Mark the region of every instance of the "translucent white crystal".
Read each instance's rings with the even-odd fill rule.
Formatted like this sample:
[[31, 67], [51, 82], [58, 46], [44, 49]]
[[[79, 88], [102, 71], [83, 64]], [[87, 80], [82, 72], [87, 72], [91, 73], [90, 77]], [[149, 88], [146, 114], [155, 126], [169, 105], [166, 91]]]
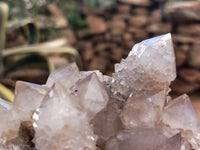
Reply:
[[176, 77], [175, 68], [175, 60], [171, 38], [171, 34], [167, 34], [144, 41], [135, 45], [127, 58], [122, 60], [121, 63], [115, 65], [115, 72], [112, 77], [106, 76], [98, 71], [79, 71], [74, 62], [65, 68], [52, 72], [47, 81], [46, 85], [38, 85], [20, 81], [16, 82], [15, 99], [13, 104], [0, 99], [0, 150], [98, 150], [196, 150], [200, 150], [200, 123], [192, 105], [187, 95], [183, 95], [173, 100], [168, 95], [170, 82]]
[[49, 87], [51, 87], [54, 83], [58, 82], [58, 83], [63, 85], [63, 87], [69, 90], [80, 78], [80, 75], [79, 70], [76, 64], [74, 63], [70, 64], [67, 67], [56, 70], [52, 72], [48, 78], [47, 83], [46, 81], [46, 86]]
[[137, 127], [130, 130], [125, 130], [121, 131], [114, 137], [109, 140], [106, 145], [106, 150], [146, 150], [151, 150], [155, 148], [161, 144], [169, 138], [171, 138], [166, 136], [162, 133], [162, 129], [160, 128], [147, 128]]
[[47, 92], [47, 89], [43, 86], [31, 83], [21, 81], [17, 81], [16, 83], [15, 92], [14, 105], [13, 107], [14, 111], [17, 111], [18, 115], [22, 117], [23, 116], [28, 119], [30, 120], [31, 117], [36, 108], [40, 105], [43, 99]]
[[69, 95], [63, 87], [57, 83], [55, 86], [53, 86], [49, 93], [45, 98], [41, 105], [37, 110], [38, 118], [35, 119], [35, 136], [34, 140], [36, 145], [36, 148], [40, 150], [47, 150], [47, 149], [51, 150], [58, 149], [83, 150], [87, 149], [90, 150], [94, 150], [96, 146], [95, 145], [96, 143], [95, 136], [89, 123], [86, 112], [80, 106], [77, 102], [76, 99]]
[[199, 144], [200, 138], [200, 123], [193, 106], [189, 98], [185, 93], [184, 95], [180, 96], [173, 100], [164, 108], [163, 113], [163, 122], [168, 125], [172, 128], [175, 128], [180, 129], [184, 131], [183, 136], [187, 139], [194, 149], [196, 149], [200, 147], [200, 142]]
[[73, 88], [74, 93], [78, 96], [80, 101], [78, 102], [86, 109], [90, 112], [95, 114], [105, 107], [107, 103], [108, 99], [108, 95], [106, 91], [104, 86], [103, 85], [99, 80], [96, 74], [97, 73], [91, 73], [90, 75], [83, 79], [77, 82]]
[[6, 109], [9, 110], [12, 108], [13, 104], [4, 100], [0, 98], [0, 105]]
[[[28, 121], [32, 122], [32, 115], [35, 110], [40, 104], [45, 95], [46, 91], [44, 87], [45, 86], [42, 86], [30, 83], [19, 81], [16, 83], [15, 96], [15, 97], [13, 105], [12, 107], [11, 104], [7, 103], [9, 109], [7, 109], [7, 106], [5, 107], [0, 107], [0, 118], [1, 122], [0, 127], [0, 141], [3, 140], [0, 143], [4, 144], [10, 140], [12, 140], [18, 137], [20, 127], [22, 122], [24, 121]], [[5, 106], [6, 102], [0, 104], [4, 103], [3, 104], [3, 106]]]
[[191, 102], [189, 98], [185, 93], [184, 95], [180, 96], [173, 100], [164, 108], [163, 113], [163, 122], [166, 124], [170, 125], [170, 127], [175, 128], [186, 130], [190, 130], [194, 132], [195, 133], [199, 133], [200, 131], [200, 123], [195, 111]]
[[123, 109], [121, 116], [122, 121], [126, 129], [131, 129], [134, 127], [138, 126], [151, 127], [155, 127], [157, 123], [158, 124], [159, 124], [161, 120], [161, 113], [160, 108], [153, 103], [151, 98], [138, 98], [136, 99], [132, 97], [130, 97], [126, 102]]
[[176, 75], [175, 60], [173, 45], [170, 33], [161, 36], [146, 40], [139, 43], [134, 46], [129, 55], [126, 59], [122, 59], [121, 63], [115, 65], [115, 72], [113, 75], [113, 87], [115, 91], [120, 93], [123, 95], [127, 96], [133, 91], [151, 90], [160, 89], [165, 84], [169, 85], [171, 81], [175, 79]]

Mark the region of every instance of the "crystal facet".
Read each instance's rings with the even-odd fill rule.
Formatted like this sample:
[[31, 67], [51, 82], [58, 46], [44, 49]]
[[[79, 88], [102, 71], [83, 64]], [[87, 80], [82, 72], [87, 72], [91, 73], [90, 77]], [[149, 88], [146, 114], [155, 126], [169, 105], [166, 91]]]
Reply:
[[115, 65], [115, 72], [112, 77], [103, 75], [100, 71], [79, 71], [77, 66], [73, 63], [66, 67], [51, 73], [45, 85], [38, 85], [20, 81], [17, 82], [16, 86], [14, 103], [10, 103], [0, 99], [0, 150], [101, 150], [194, 150], [200, 150], [200, 123], [188, 96], [184, 95], [174, 99], [168, 96], [170, 82], [176, 77], [175, 60], [171, 37], [170, 33], [161, 36], [144, 41], [135, 45], [127, 58], [122, 60], [121, 63]]
[[122, 59], [121, 63], [115, 65], [114, 81], [113, 86], [115, 91], [121, 94], [126, 96], [130, 94], [131, 92], [136, 91], [140, 91], [145, 90], [150, 91], [160, 89], [166, 84], [169, 85], [171, 81], [175, 80], [176, 74], [175, 61], [173, 45], [170, 33], [161, 36], [146, 40], [139, 43], [134, 46], [126, 59]]

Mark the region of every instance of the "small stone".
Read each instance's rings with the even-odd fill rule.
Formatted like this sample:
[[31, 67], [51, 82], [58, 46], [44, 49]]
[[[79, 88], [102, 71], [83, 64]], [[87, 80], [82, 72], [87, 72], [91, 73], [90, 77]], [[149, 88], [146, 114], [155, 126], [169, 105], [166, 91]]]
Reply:
[[186, 64], [187, 58], [187, 54], [183, 52], [177, 50], [176, 52], [175, 50], [176, 62], [176, 66], [179, 67], [183, 66], [184, 64], [185, 62]]
[[151, 2], [150, 0], [120, 0], [120, 2], [121, 2], [134, 5], [143, 6], [148, 6], [152, 3]]
[[198, 44], [199, 42], [198, 38], [193, 38], [195, 37], [188, 36], [181, 34], [174, 34], [173, 37], [173, 39], [175, 43], [188, 44]]
[[99, 17], [93, 16], [88, 16], [86, 19], [91, 32], [95, 34], [97, 34], [104, 33], [107, 29], [107, 27], [103, 19]]
[[178, 78], [172, 82], [171, 85], [172, 91], [183, 94], [184, 93], [191, 93], [197, 90], [197, 88], [198, 90], [200, 86], [199, 84], [195, 82], [194, 83], [184, 82], [186, 81], [179, 79], [181, 78]]
[[129, 5], [118, 5], [117, 8], [118, 12], [121, 13], [129, 13], [131, 10], [131, 6]]
[[180, 22], [195, 21], [199, 21], [200, 19], [200, 10], [199, 12], [200, 2], [198, 1], [176, 1], [178, 2], [167, 3], [164, 8], [164, 16], [169, 20], [173, 22]]
[[200, 45], [195, 45], [190, 49], [188, 59], [187, 61], [188, 65], [192, 66], [190, 67], [198, 68], [199, 70], [200, 66], [200, 58], [199, 60], [200, 54]]
[[131, 34], [129, 33], [125, 33], [122, 35], [124, 40], [127, 41], [131, 41], [133, 39]]
[[183, 79], [188, 82], [194, 83], [195, 82], [199, 82], [200, 80], [200, 71], [199, 71], [195, 69], [181, 69], [180, 71], [179, 69], [178, 75]]
[[156, 35], [160, 35], [166, 33], [171, 32], [172, 28], [172, 25], [168, 23], [169, 24], [165, 23], [154, 23], [148, 26], [147, 27], [146, 29], [148, 33], [154, 33]]
[[200, 36], [200, 28], [199, 24], [186, 24], [182, 25], [179, 25], [177, 28], [177, 32], [182, 35], [191, 36], [194, 38]]
[[136, 8], [132, 9], [132, 13], [135, 15], [141, 15], [148, 16], [149, 12], [148, 9], [147, 9], [144, 7], [134, 7]]
[[141, 16], [137, 15], [139, 16], [135, 16], [129, 19], [129, 22], [130, 26], [138, 27], [142, 27], [146, 25], [148, 21], [148, 20], [147, 16], [145, 16], [139, 15]]
[[[156, 10], [151, 11], [149, 18], [149, 23], [152, 23], [153, 24], [157, 22], [161, 22], [162, 18], [162, 11], [160, 9], [156, 9]], [[169, 31], [168, 30], [168, 32], [169, 32]]]
[[124, 29], [126, 29], [126, 25], [125, 21], [124, 21], [121, 19], [114, 19], [110, 22], [109, 23], [108, 25], [110, 29], [126, 30]]

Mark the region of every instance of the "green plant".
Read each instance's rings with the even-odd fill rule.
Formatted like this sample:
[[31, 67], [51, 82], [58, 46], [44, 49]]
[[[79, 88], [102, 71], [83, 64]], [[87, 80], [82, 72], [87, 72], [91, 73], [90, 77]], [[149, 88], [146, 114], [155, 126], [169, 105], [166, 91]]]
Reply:
[[[0, 78], [2, 79], [8, 73], [16, 69], [26, 65], [30, 67], [34, 65], [34, 67], [41, 67], [46, 66], [44, 67], [48, 69], [49, 73], [54, 70], [54, 66], [49, 60], [46, 56], [52, 53], [58, 53], [67, 54], [73, 56], [73, 60], [76, 61], [76, 62], [79, 67], [81, 71], [82, 67], [82, 64], [80, 56], [76, 49], [69, 47], [47, 47], [34, 45], [21, 47], [16, 47], [8, 49], [4, 49], [5, 41], [5, 34], [6, 30], [12, 30], [16, 28], [23, 28], [24, 31], [23, 31], [29, 40], [29, 43], [32, 44], [36, 43], [38, 40], [39, 33], [37, 29], [37, 27], [31, 19], [19, 20], [18, 21], [18, 22], [7, 23], [8, 13], [8, 6], [6, 3], [0, 2], [0, 68], [1, 74]], [[14, 98], [13, 93], [1, 83], [0, 84], [0, 98], [3, 98], [11, 102], [13, 102]], [[4, 68], [3, 59], [12, 56], [17, 56], [17, 55], [22, 57], [17, 57], [20, 58], [16, 60], [12, 63], [6, 68]]]
[[69, 9], [68, 11], [67, 18], [70, 26], [75, 29], [83, 28], [87, 26], [87, 23], [86, 22], [82, 17], [78, 11], [78, 9], [77, 5], [73, 4], [71, 4], [68, 9]]
[[6, 27], [6, 23], [7, 21], [9, 8], [7, 4], [3, 2], [0, 2], [0, 75], [1, 77], [4, 69], [3, 66], [3, 61], [2, 52], [4, 48], [5, 44], [5, 39], [6, 39], [5, 35]]

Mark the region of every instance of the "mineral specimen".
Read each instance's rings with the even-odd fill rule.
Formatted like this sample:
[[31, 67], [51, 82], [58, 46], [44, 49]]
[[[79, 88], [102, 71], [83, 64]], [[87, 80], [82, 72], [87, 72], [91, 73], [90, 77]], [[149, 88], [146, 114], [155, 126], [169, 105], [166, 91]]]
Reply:
[[101, 150], [193, 150], [191, 149], [200, 150], [200, 123], [188, 96], [186, 94], [172, 100], [168, 94], [170, 90], [169, 85], [176, 78], [175, 60], [171, 36], [169, 33], [161, 36], [146, 40], [135, 45], [126, 59], [115, 65], [115, 72], [112, 77], [106, 76], [98, 71], [79, 71], [77, 66], [73, 63], [64, 68], [54, 71], [49, 77], [45, 85], [38, 85], [20, 81], [17, 82], [16, 86], [14, 103], [12, 104], [0, 99], [0, 150]]

